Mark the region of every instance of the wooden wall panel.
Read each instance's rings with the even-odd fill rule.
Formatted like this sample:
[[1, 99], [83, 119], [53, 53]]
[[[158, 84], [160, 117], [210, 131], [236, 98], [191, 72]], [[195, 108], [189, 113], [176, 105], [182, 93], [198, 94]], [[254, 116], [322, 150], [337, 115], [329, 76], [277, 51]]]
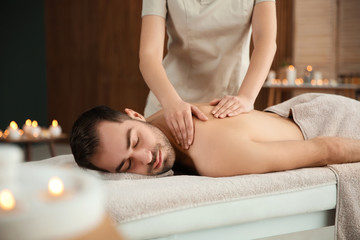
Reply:
[[339, 0], [339, 28], [338, 59], [338, 73], [342, 75], [355, 75], [360, 76], [360, 13], [359, 15], [360, 7], [360, 0]]
[[286, 63], [293, 63], [293, 4], [292, 0], [276, 0], [277, 22], [277, 49], [271, 69], [277, 70], [280, 67]]
[[315, 72], [320, 70], [325, 78], [336, 79], [337, 75], [336, 71], [337, 55], [336, 47], [337, 37], [337, 0], [295, 0], [294, 3], [294, 54], [294, 64], [298, 71], [298, 75], [300, 78], [307, 65], [312, 65]]
[[126, 1], [110, 0], [106, 1], [88, 0], [45, 0], [45, 6], [47, 57], [48, 106], [49, 118], [58, 118], [66, 132], [70, 131], [73, 122], [80, 113], [93, 106], [103, 104], [119, 109], [130, 106], [141, 113], [143, 110], [148, 89], [141, 76], [138, 66], [138, 56], [141, 14], [141, 1]]

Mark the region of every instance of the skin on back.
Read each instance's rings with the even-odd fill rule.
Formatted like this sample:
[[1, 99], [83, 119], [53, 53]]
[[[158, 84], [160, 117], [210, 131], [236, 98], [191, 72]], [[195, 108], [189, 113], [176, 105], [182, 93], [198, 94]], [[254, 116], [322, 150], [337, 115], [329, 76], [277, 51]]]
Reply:
[[[211, 114], [212, 106], [198, 106], [208, 116], [209, 120], [204, 122], [194, 118], [195, 131], [195, 135], [193, 144], [189, 150], [184, 150], [177, 145], [162, 116], [161, 111], [147, 120], [162, 130], [177, 151], [177, 161], [183, 161], [189, 165], [193, 164], [197, 171], [200, 175], [215, 176], [228, 176], [252, 173], [259, 173], [275, 171], [301, 166], [308, 163], [300, 162], [295, 162], [289, 165], [286, 159], [290, 159], [282, 149], [289, 147], [294, 147], [296, 142], [301, 143], [305, 142], [302, 134], [298, 126], [290, 119], [284, 118], [272, 113], [253, 111], [233, 117], [222, 119], [214, 118]], [[300, 146], [295, 149], [294, 154], [298, 151], [303, 151], [305, 146]]]

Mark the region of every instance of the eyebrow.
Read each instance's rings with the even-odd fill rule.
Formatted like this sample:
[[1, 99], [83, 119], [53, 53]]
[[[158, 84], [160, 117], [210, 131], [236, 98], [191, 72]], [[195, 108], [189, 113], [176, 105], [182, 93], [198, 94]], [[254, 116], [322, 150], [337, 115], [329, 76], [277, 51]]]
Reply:
[[[129, 128], [126, 134], [126, 143], [127, 141], [126, 149], [128, 150], [130, 147], [130, 139], [131, 133], [133, 129], [134, 128]], [[121, 169], [125, 163], [127, 159], [123, 159], [116, 169], [115, 168], [115, 172], [118, 172], [116, 173], [120, 172]]]

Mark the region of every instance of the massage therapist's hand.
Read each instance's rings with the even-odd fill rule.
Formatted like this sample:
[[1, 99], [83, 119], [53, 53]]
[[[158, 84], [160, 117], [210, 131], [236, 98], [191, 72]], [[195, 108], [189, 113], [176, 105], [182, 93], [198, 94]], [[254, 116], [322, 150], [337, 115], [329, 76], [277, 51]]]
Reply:
[[246, 98], [239, 96], [231, 96], [227, 95], [221, 99], [215, 99], [210, 102], [210, 105], [215, 106], [212, 111], [211, 113], [217, 118], [222, 118], [235, 116], [239, 114], [244, 113], [250, 112], [253, 108], [253, 103], [246, 99]]
[[193, 123], [192, 114], [202, 121], [208, 120], [205, 114], [195, 106], [189, 103], [188, 103], [181, 100], [176, 102], [170, 103], [163, 107], [164, 111], [164, 116], [169, 127], [178, 144], [180, 144], [182, 148], [187, 149], [192, 145], [194, 136], [194, 127]]

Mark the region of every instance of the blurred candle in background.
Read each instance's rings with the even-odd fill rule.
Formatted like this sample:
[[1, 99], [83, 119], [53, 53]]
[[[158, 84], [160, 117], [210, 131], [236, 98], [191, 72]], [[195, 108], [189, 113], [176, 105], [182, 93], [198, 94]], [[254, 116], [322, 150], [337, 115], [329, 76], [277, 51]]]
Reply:
[[276, 78], [276, 72], [274, 70], [270, 70], [268, 74], [267, 81], [268, 84], [272, 84], [274, 79]]
[[25, 122], [25, 124], [24, 124], [22, 129], [23, 129], [25, 135], [32, 135], [32, 121], [29, 119], [28, 118]]
[[62, 131], [62, 130], [57, 120], [53, 120], [52, 123], [53, 124], [49, 127], [50, 135], [53, 137], [59, 137], [61, 135]]
[[313, 69], [311, 65], [308, 65], [306, 68], [304, 75], [304, 82], [306, 83], [310, 83], [312, 79], [313, 75]]
[[289, 67], [287, 69], [286, 74], [287, 78], [287, 82], [289, 85], [293, 85], [295, 84], [296, 76], [296, 70], [294, 66], [293, 65], [289, 65]]
[[40, 133], [41, 133], [41, 129], [38, 125], [38, 123], [35, 119], [32, 123], [32, 131], [31, 129], [32, 133], [32, 136], [36, 138], [39, 137]]
[[314, 71], [313, 78], [316, 82], [317, 85], [323, 85], [323, 80], [322, 73], [319, 71]]
[[317, 82], [317, 80], [322, 80], [322, 73], [319, 71], [315, 71], [314, 74], [314, 78]]
[[21, 136], [19, 132], [17, 123], [14, 121], [12, 121], [7, 129], [8, 131], [8, 135], [10, 139], [15, 140], [20, 139]]

